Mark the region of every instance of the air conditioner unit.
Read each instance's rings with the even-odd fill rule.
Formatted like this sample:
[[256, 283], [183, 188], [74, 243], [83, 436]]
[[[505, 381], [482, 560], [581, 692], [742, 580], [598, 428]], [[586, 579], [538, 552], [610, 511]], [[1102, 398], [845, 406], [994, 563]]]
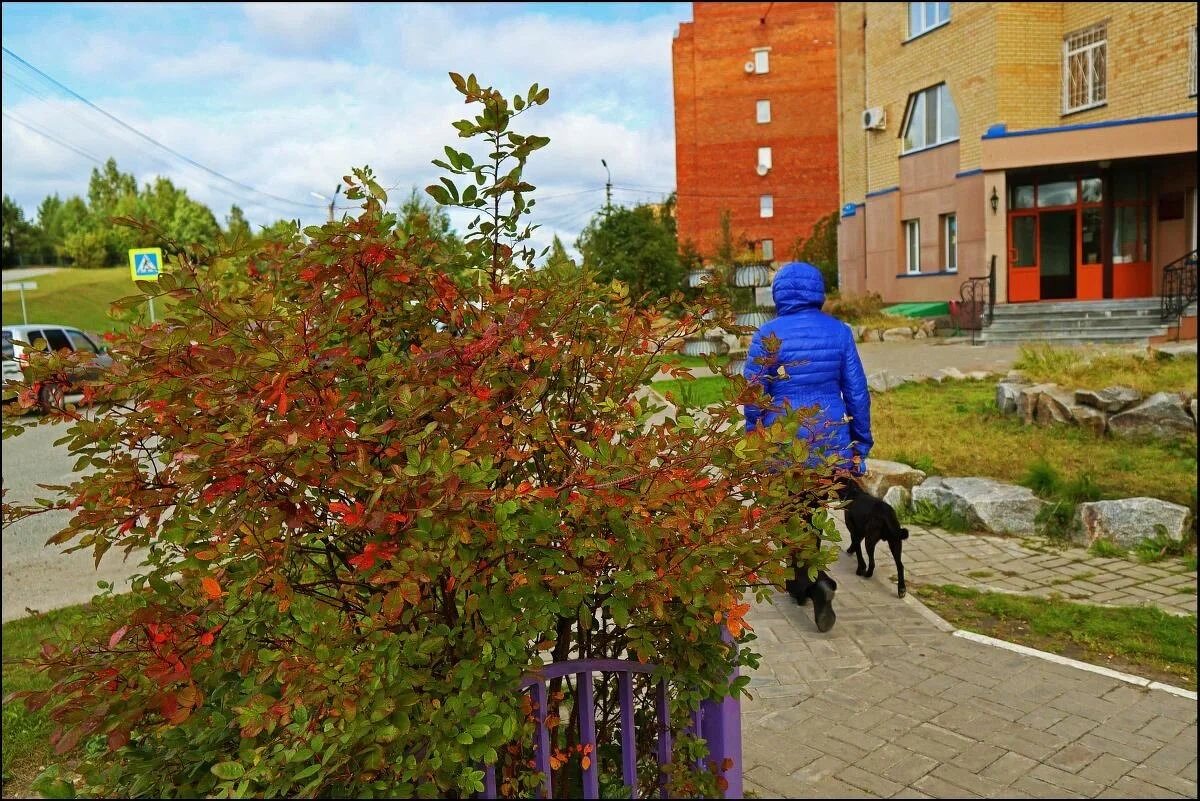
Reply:
[[770, 168], [769, 166], [759, 163], [756, 168], [756, 171], [759, 176], [765, 176], [769, 172]]
[[862, 128], [865, 130], [883, 130], [886, 126], [886, 116], [883, 108], [879, 107], [874, 107], [865, 110], [862, 115]]
[[744, 71], [748, 74], [753, 74], [756, 70], [755, 63], [752, 61], [747, 61], [744, 65]]

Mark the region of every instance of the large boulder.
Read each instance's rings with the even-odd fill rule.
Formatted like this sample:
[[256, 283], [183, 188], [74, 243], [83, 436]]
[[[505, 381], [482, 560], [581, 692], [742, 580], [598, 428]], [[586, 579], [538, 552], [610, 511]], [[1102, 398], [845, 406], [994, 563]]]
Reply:
[[966, 377], [961, 371], [954, 367], [946, 367], [936, 370], [931, 376], [934, 380], [940, 383], [945, 380], [962, 380]]
[[1163, 532], [1173, 540], [1180, 541], [1185, 537], [1189, 508], [1158, 499], [1146, 497], [1131, 498], [1083, 503], [1079, 505], [1076, 515], [1076, 528], [1072, 535], [1080, 543], [1089, 545], [1099, 539], [1105, 539], [1123, 547], [1132, 547]]
[[1107, 429], [1107, 422], [1108, 416], [1104, 411], [1085, 405], [1077, 404], [1072, 406], [1071, 413], [1075, 423], [1099, 436], [1104, 434]]
[[1198, 402], [1197, 398], [1192, 398], [1189, 403], [1188, 407], [1190, 415], [1192, 417], [1194, 428], [1200, 421], [1200, 416], [1198, 416]]
[[1077, 389], [1074, 394], [1074, 402], [1110, 413], [1116, 413], [1128, 408], [1142, 400], [1142, 394], [1135, 389], [1119, 386], [1112, 386], [1099, 391]]
[[1148, 438], [1173, 439], [1182, 434], [1192, 434], [1195, 430], [1195, 422], [1185, 409], [1183, 400], [1178, 393], [1159, 392], [1152, 395], [1140, 404], [1126, 411], [1110, 416], [1108, 423], [1109, 432], [1114, 436], [1125, 439], [1143, 439]]
[[1018, 412], [1018, 401], [1021, 391], [1029, 385], [1006, 380], [997, 384], [996, 393], [996, 404], [999, 411], [1006, 414]]
[[902, 326], [887, 329], [883, 332], [882, 341], [888, 341], [911, 340], [913, 337], [913, 332], [911, 328]]
[[1072, 411], [1075, 405], [1072, 394], [1056, 386], [1052, 386], [1041, 393], [1038, 397], [1035, 409], [1035, 421], [1041, 425], [1070, 425], [1075, 423]]
[[911, 489], [905, 486], [897, 485], [889, 488], [883, 496], [883, 501], [887, 503], [898, 513], [907, 510], [911, 503]]
[[870, 374], [867, 378], [868, 387], [873, 391], [878, 392], [884, 392], [899, 386], [910, 381], [909, 377], [893, 375], [886, 370], [881, 370]]
[[1049, 383], [1043, 383], [1023, 387], [1019, 393], [1017, 403], [1017, 410], [1025, 424], [1033, 424], [1036, 415], [1038, 400], [1043, 393], [1051, 389], [1057, 388], [1057, 384]]
[[902, 486], [911, 489], [926, 479], [926, 473], [911, 466], [903, 463], [877, 459], [867, 459], [868, 473], [862, 477], [862, 486], [867, 493], [878, 498], [883, 497], [888, 489], [897, 486]]
[[912, 503], [924, 500], [938, 507], [949, 507], [972, 525], [996, 533], [1026, 534], [1034, 532], [1036, 516], [1045, 504], [1027, 488], [1003, 483], [991, 479], [974, 477], [954, 478], [932, 477], [912, 489]]

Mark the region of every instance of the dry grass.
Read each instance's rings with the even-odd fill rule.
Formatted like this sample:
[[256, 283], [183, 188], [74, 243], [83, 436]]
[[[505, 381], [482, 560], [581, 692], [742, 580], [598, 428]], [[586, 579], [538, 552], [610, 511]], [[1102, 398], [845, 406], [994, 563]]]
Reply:
[[1149, 350], [1138, 353], [1104, 351], [1096, 348], [1078, 349], [1056, 348], [1048, 345], [1022, 346], [1020, 356], [1014, 366], [1034, 382], [1051, 382], [1073, 389], [1090, 389], [1097, 390], [1116, 385], [1131, 387], [1147, 394], [1162, 391], [1188, 392], [1195, 393], [1197, 389], [1197, 362], [1194, 356], [1188, 355], [1177, 357], [1158, 351]]

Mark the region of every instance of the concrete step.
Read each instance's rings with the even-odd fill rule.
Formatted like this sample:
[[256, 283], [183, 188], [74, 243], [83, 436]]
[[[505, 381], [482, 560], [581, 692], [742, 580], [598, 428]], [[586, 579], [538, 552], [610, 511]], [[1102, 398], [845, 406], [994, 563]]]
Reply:
[[1166, 325], [1158, 317], [1150, 319], [1138, 320], [1101, 318], [1097, 319], [1084, 319], [1066, 320], [1058, 319], [1034, 320], [994, 320], [988, 328], [996, 330], [1110, 330], [1118, 328], [1139, 329], [1156, 329]]
[[982, 330], [979, 340], [988, 343], [1044, 342], [1055, 344], [1072, 345], [1102, 342], [1109, 344], [1147, 344], [1150, 337], [1166, 335], [1167, 331], [1166, 327], [1152, 330], [1140, 330], [1136, 331], [1120, 330], [1098, 332], [1094, 331], [1029, 331], [1019, 332]]

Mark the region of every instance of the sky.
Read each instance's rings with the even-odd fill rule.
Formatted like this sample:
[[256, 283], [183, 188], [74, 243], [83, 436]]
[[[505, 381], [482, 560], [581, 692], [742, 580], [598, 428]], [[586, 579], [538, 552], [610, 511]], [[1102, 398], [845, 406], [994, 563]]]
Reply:
[[[533, 156], [525, 178], [537, 186], [534, 221], [543, 225], [534, 243], [545, 246], [556, 233], [572, 249], [579, 231], [604, 203], [605, 159], [612, 173], [614, 203], [656, 202], [673, 189], [675, 177], [670, 43], [679, 22], [691, 20], [691, 3], [414, 3], [70, 4], [3, 3], [2, 188], [32, 216], [46, 194], [84, 195], [91, 169], [111, 156], [142, 183], [162, 174], [211, 207], [223, 225], [231, 204], [240, 205], [253, 226], [299, 217], [305, 226], [326, 219], [328, 198], [351, 168], [369, 164], [394, 201], [436, 180], [440, 170], [430, 164], [446, 143], [463, 149], [451, 124], [468, 112], [447, 73], [473, 74], [511, 96], [536, 83], [551, 90], [550, 103], [519, 118], [517, 130], [551, 137], [551, 145]], [[461, 233], [472, 216], [455, 210], [451, 218]], [[89, 103], [127, 124], [127, 128], [93, 108]], [[131, 128], [178, 153], [154, 145]]]

